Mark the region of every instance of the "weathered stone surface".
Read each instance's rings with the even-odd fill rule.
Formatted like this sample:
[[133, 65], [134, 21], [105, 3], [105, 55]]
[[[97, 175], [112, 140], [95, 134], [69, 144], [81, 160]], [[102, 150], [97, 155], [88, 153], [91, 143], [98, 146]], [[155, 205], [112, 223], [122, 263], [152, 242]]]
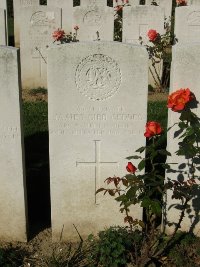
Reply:
[[21, 52], [22, 84], [23, 88], [30, 88], [47, 87], [47, 66], [46, 53], [47, 47], [53, 43], [52, 33], [59, 28], [61, 28], [61, 9], [59, 8], [43, 6], [38, 7], [34, 6], [35, 7], [27, 7], [22, 9], [20, 28]]
[[19, 57], [17, 49], [0, 46], [0, 97], [1, 101], [0, 110], [0, 168], [1, 175], [0, 176], [0, 218], [1, 216], [0, 225], [0, 239], [7, 241], [26, 241], [27, 237], [26, 228], [26, 218], [27, 214], [26, 209], [26, 185], [25, 180], [24, 159], [23, 138], [21, 130], [22, 125], [21, 116], [21, 87], [19, 83], [20, 78], [19, 65]]
[[[140, 0], [129, 0], [128, 4], [132, 6], [135, 6], [140, 4]], [[113, 5], [114, 7], [118, 5], [122, 5], [125, 3], [121, 0], [118, 0], [116, 3], [116, 0], [113, 0]]]
[[[139, 38], [142, 37], [143, 45], [150, 45], [147, 34], [150, 29], [155, 29], [158, 33], [163, 34], [164, 32], [164, 9], [157, 6], [148, 6], [140, 5], [142, 6], [128, 7], [124, 7], [123, 12], [123, 42], [129, 43], [140, 44]], [[149, 69], [149, 82], [153, 87], [157, 87], [153, 76], [157, 77], [154, 69], [152, 66], [152, 62], [150, 59], [149, 63], [149, 67], [151, 68], [151, 72]], [[163, 64], [156, 64], [156, 70], [159, 77], [162, 78]]]
[[[15, 45], [16, 47], [20, 47], [20, 24], [22, 12], [22, 8], [25, 7], [35, 6], [39, 6], [40, 1], [38, 0], [13, 0], [13, 4], [14, 18], [14, 27]], [[28, 23], [26, 22], [25, 22], [23, 23]]]
[[7, 43], [7, 38], [6, 23], [6, 13], [5, 9], [0, 8], [0, 45], [6, 45]]
[[73, 22], [73, 26], [78, 25], [79, 27], [77, 38], [80, 41], [92, 41], [100, 39], [102, 41], [113, 41], [114, 29], [114, 11], [112, 7], [103, 6], [99, 5], [87, 5], [89, 6], [85, 6], [75, 7], [74, 9]]
[[[82, 237], [86, 237], [91, 233], [95, 234], [106, 226], [115, 225], [123, 225], [123, 216], [119, 211], [119, 207], [112, 197], [100, 193], [95, 196], [95, 191], [101, 187], [106, 187], [104, 180], [111, 175], [123, 176], [126, 172], [125, 167], [127, 163], [126, 157], [132, 155], [137, 148], [145, 144], [143, 132], [146, 121], [147, 107], [148, 55], [144, 47], [127, 44], [108, 42], [83, 42], [81, 43], [64, 45], [50, 49], [48, 53], [48, 87], [50, 150], [51, 201], [52, 215], [53, 240], [59, 240], [61, 232], [63, 240], [77, 240], [78, 236], [73, 224], [76, 226]], [[141, 218], [142, 212], [141, 207], [135, 207], [131, 214], [136, 218]]]
[[175, 34], [179, 44], [187, 43], [198, 42], [200, 41], [200, 6], [190, 6], [176, 7], [175, 18]]
[[[158, 4], [157, 5], [164, 9], [164, 13], [166, 18], [169, 19], [171, 17], [172, 9], [172, 0], [156, 0], [154, 1]], [[151, 5], [152, 1], [153, 0], [146, 0], [146, 5]]]
[[85, 6], [85, 7], [92, 6], [105, 6], [103, 7], [107, 6], [107, 0], [81, 0], [80, 2], [82, 7]]
[[[200, 83], [199, 77], [200, 69], [200, 44], [195, 44], [181, 45], [177, 44], [177, 45], [173, 47], [172, 55], [173, 55], [171, 74], [171, 86], [170, 92], [173, 92], [179, 89], [184, 88], [189, 88], [195, 95], [199, 102], [200, 96], [200, 89], [199, 91]], [[178, 163], [170, 167], [178, 172], [174, 173], [171, 172], [166, 173], [166, 180], [168, 176], [169, 177], [174, 180], [181, 179], [188, 180], [188, 176], [189, 170], [188, 161], [183, 157], [178, 156], [174, 153], [178, 150], [178, 142], [180, 142], [180, 139], [174, 137], [175, 132], [178, 127], [174, 127], [168, 132], [167, 141], [168, 142], [167, 149], [172, 153], [172, 157], [167, 158], [169, 163]], [[181, 230], [184, 231], [194, 230], [197, 235], [200, 235], [199, 230], [200, 225], [199, 222], [200, 211], [199, 192], [196, 192], [196, 195], [194, 199], [190, 204], [191, 212], [186, 214], [183, 221]], [[168, 203], [167, 206], [167, 217], [168, 221], [173, 223], [177, 223], [180, 217], [180, 210], [174, 207], [180, 202], [177, 200], [171, 200], [171, 193], [169, 192], [167, 196]], [[168, 117], [168, 126], [171, 127], [175, 123], [179, 121], [180, 113], [169, 110]], [[200, 117], [200, 110], [199, 106], [193, 111]], [[173, 231], [173, 227], [167, 227], [167, 232], [172, 233]], [[199, 175], [199, 171], [197, 171], [196, 175]], [[184, 168], [184, 162], [186, 166]]]
[[73, 0], [48, 0], [48, 6], [51, 7], [57, 7], [62, 9], [62, 28], [65, 32], [69, 34], [71, 31], [72, 33], [73, 11]]
[[140, 44], [139, 39], [140, 35], [145, 43], [149, 43], [148, 42], [147, 32], [151, 29], [154, 29], [161, 34], [165, 33], [164, 32], [164, 10], [161, 8], [157, 6], [148, 6], [140, 5], [142, 6], [128, 7], [124, 7], [123, 12], [123, 42], [129, 43]]

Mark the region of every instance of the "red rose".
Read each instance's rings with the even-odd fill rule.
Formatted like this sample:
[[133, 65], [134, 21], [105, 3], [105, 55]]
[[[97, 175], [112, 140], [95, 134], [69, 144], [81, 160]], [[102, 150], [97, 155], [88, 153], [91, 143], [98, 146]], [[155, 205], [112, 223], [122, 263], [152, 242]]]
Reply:
[[179, 6], [187, 6], [187, 0], [176, 0], [176, 4]]
[[65, 33], [64, 30], [59, 30], [59, 29], [55, 31], [54, 30], [52, 37], [56, 40], [54, 41], [59, 41], [60, 40], [64, 37]]
[[148, 122], [147, 121], [146, 128], [146, 132], [144, 134], [145, 137], [150, 138], [148, 137], [153, 137], [153, 136], [161, 134], [163, 130], [161, 127], [161, 126], [158, 122], [152, 121]]
[[147, 34], [148, 38], [150, 39], [148, 40], [154, 42], [157, 38], [159, 34], [158, 34], [156, 30], [150, 29]]
[[185, 107], [187, 103], [194, 99], [194, 95], [191, 92], [189, 88], [185, 88], [187, 89], [183, 89], [177, 90], [177, 91], [173, 93], [168, 96], [168, 100], [167, 107], [173, 109], [171, 110], [176, 112], [178, 111], [182, 111]]
[[126, 166], [126, 170], [131, 173], [135, 173], [137, 169], [131, 162], [128, 162], [128, 165]]

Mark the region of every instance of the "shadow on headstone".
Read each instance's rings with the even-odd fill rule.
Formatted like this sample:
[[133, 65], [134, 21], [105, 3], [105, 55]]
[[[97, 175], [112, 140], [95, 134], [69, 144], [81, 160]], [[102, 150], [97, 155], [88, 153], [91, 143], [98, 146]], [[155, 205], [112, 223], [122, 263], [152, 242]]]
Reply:
[[39, 133], [29, 136], [25, 138], [25, 145], [26, 165], [27, 193], [28, 209], [29, 231], [29, 239], [33, 238], [38, 233], [51, 225], [50, 199], [50, 189], [49, 166], [49, 153], [48, 146], [49, 148], [48, 132], [39, 132]]

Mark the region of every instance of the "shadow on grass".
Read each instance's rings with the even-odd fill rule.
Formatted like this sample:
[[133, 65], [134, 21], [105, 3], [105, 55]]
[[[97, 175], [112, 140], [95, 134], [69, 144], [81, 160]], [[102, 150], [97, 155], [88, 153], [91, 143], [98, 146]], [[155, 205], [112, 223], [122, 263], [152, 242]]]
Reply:
[[25, 146], [26, 168], [27, 194], [28, 206], [29, 233], [29, 239], [33, 238], [36, 235], [42, 230], [48, 227], [50, 227], [51, 223], [50, 195], [50, 185], [49, 162], [49, 145], [48, 132], [40, 132], [33, 135], [29, 136], [25, 138]]

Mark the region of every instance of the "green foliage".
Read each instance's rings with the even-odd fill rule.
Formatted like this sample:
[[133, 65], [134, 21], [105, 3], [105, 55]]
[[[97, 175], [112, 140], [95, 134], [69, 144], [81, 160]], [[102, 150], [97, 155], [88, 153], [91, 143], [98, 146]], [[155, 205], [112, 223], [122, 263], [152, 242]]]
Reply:
[[200, 258], [198, 254], [198, 252], [200, 249], [200, 240], [192, 234], [188, 233], [180, 233], [175, 237], [176, 241], [176, 244], [171, 248], [169, 252], [169, 256], [168, 256], [170, 260], [175, 266], [180, 267], [184, 266], [188, 267], [192, 266], [195, 267], [199, 266], [199, 262]]
[[10, 246], [6, 248], [0, 248], [0, 267], [16, 267], [23, 266], [23, 262], [24, 258], [29, 254], [25, 251], [23, 251], [18, 248], [14, 248], [11, 246]]
[[24, 121], [24, 131], [25, 137], [31, 135], [32, 135], [35, 133], [48, 131], [48, 104], [45, 102], [25, 102], [24, 104], [23, 102]]
[[90, 265], [91, 267], [96, 266], [104, 266], [115, 267], [126, 266], [127, 263], [130, 262], [130, 255], [134, 250], [137, 245], [138, 251], [139, 249], [141, 241], [141, 232], [137, 231], [130, 233], [127, 228], [121, 227], [111, 227], [99, 233], [99, 239], [94, 239], [93, 235], [89, 236], [88, 240], [91, 245], [91, 254], [89, 258]]
[[148, 109], [147, 116], [148, 116], [147, 120], [150, 121], [159, 121], [163, 128], [164, 128], [165, 132], [164, 136], [165, 135], [166, 136], [167, 123], [168, 113], [167, 105], [166, 101], [152, 101], [148, 102]]

